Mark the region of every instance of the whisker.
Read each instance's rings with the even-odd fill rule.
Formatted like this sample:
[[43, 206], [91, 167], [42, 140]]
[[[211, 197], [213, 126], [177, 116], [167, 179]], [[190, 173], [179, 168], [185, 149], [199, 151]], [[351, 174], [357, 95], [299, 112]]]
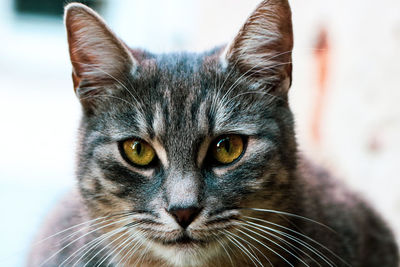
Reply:
[[[84, 267], [89, 263], [90, 263], [92, 259], [93, 259], [104, 250], [105, 250], [114, 243], [123, 237], [129, 234], [130, 232], [128, 231], [126, 232], [110, 242], [109, 242], [90, 259], [84, 266]], [[102, 263], [106, 261], [118, 247], [116, 248], [108, 253], [109, 254], [105, 253], [94, 265], [95, 266], [101, 266]], [[124, 226], [121, 232], [127, 230]]]
[[[330, 253], [339, 260], [343, 263], [348, 266], [352, 266], [350, 264], [345, 261], [339, 256], [331, 250], [324, 245], [317, 241], [311, 238], [310, 237], [299, 232], [286, 227], [269, 221], [257, 218], [246, 216], [243, 217], [246, 218], [259, 221], [272, 225], [276, 226], [289, 231], [298, 235], [320, 246]], [[268, 226], [264, 226], [257, 224], [259, 227], [266, 227]], [[278, 231], [279, 230], [273, 229], [274, 230]], [[250, 222], [248, 221], [248, 223], [252, 223]], [[291, 237], [295, 238], [294, 236]], [[287, 234], [289, 233], [284, 233]]]
[[[110, 252], [109, 255], [104, 258], [98, 265], [99, 266], [109, 257], [124, 244], [130, 240], [132, 236], [132, 234], [130, 237], [129, 235], [123, 243], [119, 245]], [[123, 228], [127, 229], [127, 232], [112, 242], [107, 245], [109, 245], [119, 239], [123, 236], [127, 234], [130, 234], [131, 229], [135, 228], [132, 226], [137, 226], [143, 224], [138, 222], [135, 224], [129, 224], [129, 226], [123, 226]], [[110, 260], [110, 264], [116, 255], [117, 256], [119, 252]], [[135, 235], [137, 234], [133, 234], [133, 237]]]
[[219, 232], [223, 233], [230, 242], [232, 244], [239, 249], [239, 251], [243, 257], [246, 261], [247, 263], [248, 261], [246, 257], [246, 255], [249, 259], [250, 258], [248, 254], [244, 252], [242, 248], [237, 245], [237, 244], [233, 242], [231, 238], [225, 233], [224, 233], [221, 231]]
[[223, 242], [218, 239], [218, 234], [217, 236], [214, 232], [214, 234], [216, 237], [216, 239], [215, 239], [221, 246], [225, 252], [229, 259], [231, 263], [231, 266], [235, 266], [232, 259], [230, 254], [228, 252], [223, 243]]
[[[270, 266], [273, 266], [272, 262], [270, 261], [268, 257], [263, 254], [265, 253], [263, 253], [254, 245], [245, 239], [241, 237], [240, 236], [233, 233], [230, 233], [230, 234], [235, 236], [243, 241], [249, 245], [249, 248], [253, 247], [254, 248], [269, 262]], [[262, 263], [261, 266], [263, 266]]]
[[[120, 260], [117, 264], [116, 266], [120, 266], [118, 265], [123, 262], [123, 265], [129, 261], [131, 256], [144, 244], [144, 242], [143, 240], [139, 240], [139, 242], [135, 243], [128, 251]], [[132, 238], [132, 240], [129, 244], [130, 247], [132, 243], [136, 241], [135, 238]], [[137, 235], [138, 235], [143, 232], [139, 230]]]
[[[243, 228], [246, 230], [256, 234], [269, 241], [273, 243], [288, 253], [301, 262], [307, 266], [309, 266], [308, 264], [303, 261], [303, 259], [302, 259], [289, 250], [282, 246], [277, 243], [269, 238], [266, 237], [257, 232], [253, 231], [247, 227], [246, 228], [243, 224], [242, 227]], [[269, 233], [265, 231], [262, 231], [263, 233], [269, 234], [282, 241], [288, 246], [296, 248], [302, 252], [307, 255], [314, 261], [312, 257], [296, 246], [285, 240], [283, 240], [277, 236], [273, 234]], [[260, 229], [257, 228], [253, 226], [253, 228], [254, 228], [261, 231]], [[319, 266], [320, 264], [316, 262]], [[333, 266], [329, 264], [330, 263], [327, 263], [331, 266]], [[250, 226], [251, 228], [251, 225], [247, 225]]]
[[[88, 249], [90, 249], [88, 251], [79, 258], [73, 266], [74, 266], [89, 252], [94, 248], [90, 246], [94, 243], [98, 241], [98, 239], [99, 239], [116, 231], [117, 230], [115, 230], [108, 233], [103, 234], [93, 240], [92, 240], [78, 249], [60, 264], [60, 267], [65, 263], [67, 263], [72, 256], [72, 259], [76, 258], [78, 255]], [[104, 218], [111, 217], [113, 217], [95, 224], [89, 225], [89, 227], [93, 227], [97, 225], [102, 224], [115, 219], [113, 216], [120, 216], [124, 217], [126, 216], [133, 215], [131, 211], [130, 212], [126, 212], [114, 214], [109, 216], [105, 216]], [[76, 235], [77, 233], [83, 229], [83, 228], [73, 233], [72, 235]], [[71, 238], [67, 236], [67, 238], [65, 239]]]
[[[135, 236], [139, 234], [135, 233], [134, 234], [130, 236], [121, 244], [116, 248], [116, 249], [120, 250], [112, 257], [114, 258], [111, 258], [108, 265], [106, 266], [110, 266], [114, 260], [118, 255], [120, 255], [121, 252], [125, 250], [128, 245], [129, 247], [129, 243], [134, 239], [135, 239]], [[120, 247], [123, 247], [121, 250]]]
[[[247, 247], [257, 260], [259, 262], [261, 262], [260, 258], [259, 258], [257, 253], [254, 251], [253, 247], [257, 248], [255, 246], [247, 241], [243, 242], [248, 245], [247, 246]], [[260, 253], [262, 252], [257, 249]], [[243, 240], [242, 238], [241, 240]], [[262, 264], [261, 266], [263, 266]]]
[[[253, 231], [243, 226], [242, 227], [242, 228], [259, 236], [265, 239], [274, 244], [285, 251], [298, 260], [304, 264], [304, 265], [309, 266], [308, 264], [304, 262], [301, 258], [296, 255], [291, 251], [286, 248], [273, 240], [260, 234], [260, 233]], [[244, 234], [244, 232], [240, 230], [237, 230], [240, 232]]]
[[250, 238], [263, 246], [278, 256], [291, 266], [293, 267], [295, 266], [291, 263], [285, 258], [277, 252], [260, 241], [252, 236], [244, 232], [241, 232]]
[[72, 266], [72, 267], [77, 265], [76, 264], [80, 262], [84, 257], [94, 249], [99, 246], [101, 242], [107, 238], [119, 232], [120, 230], [121, 229], [116, 229], [107, 233], [103, 234], [89, 242], [77, 250], [66, 259], [60, 266], [64, 263], [67, 263], [72, 256], [72, 260], [76, 258], [79, 254], [84, 252], [84, 254], [78, 259], [75, 262]]
[[[259, 266], [257, 264], [258, 262], [261, 266], [261, 267], [263, 266], [261, 262], [250, 252], [249, 251], [244, 245], [233, 236], [232, 237], [232, 233], [226, 230], [223, 231], [226, 233], [226, 237], [236, 244], [239, 249], [240, 247], [243, 251], [249, 258], [253, 263], [255, 266]], [[254, 261], [255, 259], [256, 261], [256, 262]]]
[[[133, 266], [141, 266], [140, 263], [141, 262], [143, 261], [144, 257], [147, 253], [149, 249], [149, 246], [151, 245], [147, 244], [146, 245], [145, 250], [144, 248], [141, 252], [141, 254], [134, 263]], [[135, 263], [138, 262], [138, 264]]]
[[335, 230], [328, 226], [322, 223], [306, 217], [299, 215], [287, 212], [274, 210], [269, 209], [251, 208], [242, 208], [240, 209], [246, 210], [250, 210], [263, 212], [267, 212], [279, 214], [293, 217], [305, 220], [319, 225], [331, 231], [336, 234], [338, 233]]
[[[103, 220], [99, 222], [94, 224], [90, 224], [81, 228], [78, 230], [60, 239], [60, 243], [61, 243], [75, 236], [81, 231], [86, 229], [89, 228], [105, 223], [111, 221], [115, 219], [116, 218], [112, 217], [105, 220], [103, 218]], [[124, 217], [123, 214], [122, 216]]]
[[[34, 243], [33, 246], [34, 246], [38, 245], [51, 238], [55, 237], [68, 231], [76, 228], [80, 226], [90, 224], [93, 222], [104, 219], [109, 218], [120, 215], [121, 214], [111, 214], [113, 215], [104, 216], [95, 218], [78, 224], [72, 226], [62, 230], [49, 236]], [[79, 231], [84, 228], [81, 228]]]
[[[314, 262], [318, 265], [321, 266], [317, 261], [306, 252], [295, 245], [289, 242], [283, 238], [267, 231], [262, 230], [257, 227], [246, 224], [246, 225], [254, 228], [275, 238], [279, 240], [289, 246], [299, 251], [307, 256]], [[286, 236], [284, 232], [278, 231], [276, 231], [280, 234], [290, 239], [293, 239], [291, 238]], [[306, 247], [317, 255], [317, 256], [322, 257], [317, 253], [319, 252], [314, 252], [315, 251], [311, 248], [308, 248], [306, 245]], [[303, 246], [305, 245], [303, 244], [302, 244]]]
[[108, 226], [116, 224], [129, 219], [131, 218], [126, 218], [121, 220], [105, 225], [106, 226], [99, 227], [91, 231], [90, 231], [70, 242], [66, 245], [57, 251], [40, 264], [39, 266], [42, 266], [59, 253], [72, 244], [76, 242], [82, 238], [94, 232], [104, 228]]
[[55, 237], [65, 232], [76, 228], [82, 225], [89, 224], [92, 222], [100, 220], [104, 218], [110, 217], [108, 216], [102, 216], [104, 217], [99, 217], [95, 219], [90, 220], [85, 222], [80, 223], [70, 227], [62, 230], [43, 239], [36, 242], [35, 243], [34, 245], [37, 245], [53, 237]]
[[[95, 245], [91, 247], [89, 251], [92, 251], [98, 247], [105, 241], [109, 238], [117, 235], [125, 230], [125, 229], [118, 228], [113, 234], [104, 237], [100, 240], [98, 240], [98, 241]], [[102, 247], [99, 251], [95, 252], [94, 250], [95, 254], [93, 255], [89, 255], [86, 257], [90, 257], [89, 260], [86, 260], [85, 258], [85, 264], [82, 266], [85, 267], [90, 263], [92, 262], [92, 260], [96, 258], [96, 256], [100, 254], [103, 250], [107, 249], [108, 246], [116, 240], [115, 238], [111, 243], [106, 243], [106, 245]], [[120, 236], [116, 238], [118, 239], [122, 236]], [[93, 266], [96, 265], [97, 261]], [[79, 262], [77, 261], [75, 264], [76, 264]], [[92, 266], [92, 264], [90, 265]]]
[[74, 232], [63, 238], [58, 242], [62, 243], [65, 241], [65, 242], [70, 239], [79, 234], [79, 232], [85, 229], [92, 228], [98, 225], [100, 225], [116, 219], [115, 217], [119, 218], [123, 218], [129, 216], [131, 216], [135, 214], [135, 212], [130, 211], [128, 212], [123, 212], [115, 214], [110, 218], [106, 219], [108, 220], [103, 220], [97, 223], [86, 226], [88, 227], [83, 227], [80, 229]]

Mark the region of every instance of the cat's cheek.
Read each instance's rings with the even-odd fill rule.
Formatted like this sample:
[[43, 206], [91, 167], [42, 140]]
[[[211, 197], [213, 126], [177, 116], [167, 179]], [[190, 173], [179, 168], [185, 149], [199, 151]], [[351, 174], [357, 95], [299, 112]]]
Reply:
[[91, 173], [80, 182], [81, 189], [87, 197], [91, 198], [92, 196], [96, 196], [97, 205], [102, 206], [102, 210], [105, 210], [111, 207], [116, 208], [122, 210], [129, 210], [131, 206], [129, 202], [117, 197], [123, 190], [123, 186], [113, 181], [104, 178], [103, 173], [97, 168], [92, 168]]
[[79, 183], [80, 189], [89, 194], [96, 194], [101, 189], [100, 184], [97, 177], [95, 177], [91, 175], [87, 175], [83, 178], [79, 179]]

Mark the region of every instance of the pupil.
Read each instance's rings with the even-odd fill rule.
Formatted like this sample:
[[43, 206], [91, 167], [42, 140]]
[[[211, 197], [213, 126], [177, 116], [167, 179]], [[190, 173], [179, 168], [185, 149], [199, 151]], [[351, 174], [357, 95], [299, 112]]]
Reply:
[[230, 148], [231, 148], [229, 140], [229, 138], [227, 138], [223, 140], [222, 143], [223, 146], [225, 150], [229, 153], [230, 153]]
[[136, 150], [137, 155], [140, 155], [142, 150], [142, 146], [141, 146], [140, 142], [135, 142], [133, 148], [135, 150]]

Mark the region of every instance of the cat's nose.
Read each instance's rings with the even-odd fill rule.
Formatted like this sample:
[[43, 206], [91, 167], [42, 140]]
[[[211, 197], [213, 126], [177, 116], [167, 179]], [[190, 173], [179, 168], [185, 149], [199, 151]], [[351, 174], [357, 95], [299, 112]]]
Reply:
[[167, 210], [175, 219], [180, 226], [185, 229], [186, 228], [191, 224], [200, 212], [202, 208], [194, 207], [183, 207], [185, 208], [179, 207], [172, 207]]

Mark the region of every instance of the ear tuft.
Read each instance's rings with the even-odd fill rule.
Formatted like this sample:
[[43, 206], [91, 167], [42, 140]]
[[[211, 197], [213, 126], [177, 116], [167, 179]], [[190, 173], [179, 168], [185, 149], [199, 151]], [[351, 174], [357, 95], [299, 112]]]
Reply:
[[287, 0], [263, 0], [247, 20], [233, 41], [227, 48], [225, 56], [229, 66], [238, 68], [240, 72], [257, 79], [262, 82], [278, 84], [277, 89], [280, 93], [286, 94], [290, 86], [292, 68], [291, 57], [293, 45], [293, 38], [290, 6]]

